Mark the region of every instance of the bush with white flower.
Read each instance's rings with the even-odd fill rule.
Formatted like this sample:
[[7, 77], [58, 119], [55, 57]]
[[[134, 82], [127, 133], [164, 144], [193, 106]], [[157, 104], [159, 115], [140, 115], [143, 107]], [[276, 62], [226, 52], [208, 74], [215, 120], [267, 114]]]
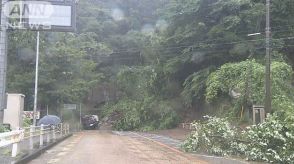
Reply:
[[269, 163], [273, 163], [294, 164], [294, 116], [285, 114], [276, 114], [272, 116], [268, 116], [265, 122], [261, 124], [251, 126], [241, 132], [236, 130], [236, 128], [232, 127], [226, 119], [206, 116], [207, 120], [193, 123], [195, 129], [183, 144], [183, 148], [187, 151], [192, 152], [203, 153], [220, 156], [226, 156], [237, 155], [248, 160], [259, 161], [264, 161]]
[[293, 120], [289, 117], [285, 119], [281, 119], [281, 116], [274, 115], [272, 116], [268, 116], [267, 120], [264, 123], [252, 126], [247, 129], [244, 135], [245, 135], [246, 140], [251, 141], [247, 146], [247, 148], [244, 152], [247, 158], [250, 160], [264, 161], [272, 163], [294, 163], [294, 124]]
[[195, 122], [194, 121], [193, 126], [195, 129], [184, 143], [183, 147], [186, 151], [195, 152], [200, 152], [207, 153], [220, 156], [224, 156], [230, 154], [231, 154], [230, 149], [236, 130], [230, 126], [229, 122], [226, 120], [228, 119], [205, 116], [206, 121], [200, 122]]

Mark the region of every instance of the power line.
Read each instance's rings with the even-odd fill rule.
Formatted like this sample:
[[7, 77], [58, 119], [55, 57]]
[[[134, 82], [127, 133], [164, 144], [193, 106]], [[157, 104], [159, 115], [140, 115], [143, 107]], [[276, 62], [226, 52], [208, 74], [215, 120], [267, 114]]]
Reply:
[[[168, 50], [169, 48], [170, 47], [171, 49], [176, 48], [186, 48], [191, 47], [191, 45], [196, 44], [207, 43], [215, 41], [222, 41], [225, 39], [221, 38], [217, 38], [219, 39], [214, 39], [202, 41], [190, 42], [186, 43], [186, 45], [172, 46], [171, 46], [167, 47]], [[112, 53], [121, 53], [126, 52], [139, 51], [143, 50], [141, 49], [144, 48], [159, 49], [163, 47], [162, 46], [159, 48], [155, 46], [143, 46], [145, 47], [139, 48], [129, 48], [125, 49], [121, 48], [122, 49], [115, 49], [117, 50]], [[271, 31], [274, 32], [291, 32], [291, 30], [281, 30], [279, 31]], [[248, 41], [250, 42], [252, 40], [245, 40], [245, 42]], [[246, 35], [246, 37], [249, 32], [247, 30]], [[259, 33], [263, 34], [266, 32], [260, 32]], [[238, 42], [244, 42], [242, 41], [235, 41]], [[242, 34], [240, 33], [235, 33], [238, 34]], [[236, 36], [239, 37], [243, 37], [241, 36]], [[265, 40], [263, 39], [258, 39], [261, 40]], [[188, 43], [189, 45], [187, 45]], [[244, 36], [245, 38], [245, 35]]]
[[[121, 60], [130, 59], [139, 59], [140, 56], [129, 55], [125, 56], [126, 55], [122, 56], [115, 56], [101, 57], [106, 59], [103, 59], [107, 61], [114, 60], [119, 60], [123, 59]], [[208, 50], [202, 49], [197, 52], [208, 54], [211, 53], [216, 52], [220, 53], [221, 52], [228, 52], [229, 50], [230, 49], [225, 50], [221, 48], [213, 50]], [[148, 58], [149, 57], [159, 57], [157, 58], [164, 57], [185, 57], [185, 55], [183, 54], [175, 56], [174, 54], [162, 54], [158, 55], [154, 55], [144, 56]], [[259, 47], [255, 48], [255, 50], [258, 50], [266, 48], [264, 47]], [[193, 52], [191, 52], [192, 54], [193, 56]]]
[[[161, 47], [157, 48], [157, 47], [151, 46], [143, 47], [145, 48], [149, 48], [154, 51], [158, 51], [174, 49], [191, 48], [202, 48], [206, 46], [207, 47], [212, 48], [208, 46], [212, 46], [233, 45], [235, 44], [251, 42], [264, 41], [264, 38], [262, 39], [248, 40], [232, 42], [223, 43], [205, 44], [201, 44], [206, 42], [197, 42], [192, 45], [179, 46]], [[138, 49], [127, 49], [123, 51], [118, 51], [112, 52], [115, 54], [135, 52], [139, 52], [143, 50], [141, 47], [141, 49], [137, 48]], [[286, 37], [273, 39], [271, 39], [276, 41], [279, 40], [289, 40], [294, 39], [294, 36], [289, 36], [291, 37]], [[198, 46], [194, 46], [197, 44], [198, 44]]]
[[[224, 45], [228, 45], [240, 43], [249, 42], [253, 42], [263, 40], [265, 39], [258, 39], [256, 40], [252, 40], [238, 41], [234, 42], [220, 43], [216, 43], [204, 44], [209, 41], [201, 42], [194, 42], [194, 44], [186, 45], [176, 46], [162, 47], [148, 46], [142, 47], [145, 48], [150, 48], [152, 50], [157, 50], [157, 51], [173, 49], [188, 48], [195, 48], [205, 46], [209, 46]], [[142, 48], [135, 48], [131, 49], [126, 49], [122, 51], [114, 51], [113, 53], [117, 54], [127, 52], [135, 52], [142, 51]], [[198, 44], [198, 46], [194, 46], [197, 44]]]

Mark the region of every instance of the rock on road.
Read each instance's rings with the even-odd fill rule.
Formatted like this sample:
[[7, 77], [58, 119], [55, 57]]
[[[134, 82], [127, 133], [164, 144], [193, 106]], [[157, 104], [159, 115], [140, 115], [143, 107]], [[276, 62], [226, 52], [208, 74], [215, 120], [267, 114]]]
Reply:
[[174, 150], [151, 141], [143, 138], [133, 138], [126, 136], [120, 136], [112, 134], [110, 131], [84, 131], [76, 134], [72, 137], [62, 142], [56, 146], [49, 150], [38, 158], [30, 162], [30, 164], [195, 164], [205, 164], [208, 162], [202, 161], [197, 159], [191, 155]]

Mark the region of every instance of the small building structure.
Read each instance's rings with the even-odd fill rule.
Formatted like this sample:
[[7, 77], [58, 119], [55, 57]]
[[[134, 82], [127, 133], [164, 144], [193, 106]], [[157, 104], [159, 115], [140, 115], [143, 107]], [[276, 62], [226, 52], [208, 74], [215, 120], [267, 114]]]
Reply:
[[15, 130], [23, 127], [23, 117], [24, 105], [24, 101], [25, 95], [21, 94], [7, 94], [7, 109], [4, 110], [4, 118], [3, 120], [4, 124], [10, 124], [12, 130]]

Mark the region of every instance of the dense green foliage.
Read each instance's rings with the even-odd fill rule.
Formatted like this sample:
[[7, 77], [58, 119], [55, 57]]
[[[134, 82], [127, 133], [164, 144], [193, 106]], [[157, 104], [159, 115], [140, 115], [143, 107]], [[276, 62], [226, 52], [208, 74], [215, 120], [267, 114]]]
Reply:
[[[206, 111], [205, 105], [212, 104], [216, 107], [211, 114], [215, 114], [222, 105], [222, 98], [227, 98], [230, 104], [226, 104], [227, 111], [222, 114], [238, 118], [244, 106], [255, 104], [263, 104], [264, 94], [264, 40], [263, 35], [248, 37], [248, 33], [262, 32], [265, 27], [265, 1], [257, 0], [113, 0], [83, 0], [78, 3], [77, 28], [76, 33], [59, 33], [41, 32], [41, 43], [39, 108], [43, 109], [49, 104], [50, 111], [59, 112], [63, 103], [85, 103], [90, 110], [105, 113], [117, 112], [121, 114], [117, 120], [115, 128], [130, 130], [136, 129], [141, 130], [173, 127], [187, 111], [191, 112]], [[294, 60], [293, 55], [294, 51], [292, 34], [294, 34], [293, 25], [294, 6], [291, 0], [277, 0], [272, 3], [272, 45], [273, 63], [272, 67], [273, 93], [273, 106], [276, 111], [287, 111], [291, 113], [294, 106], [292, 70]], [[19, 92], [26, 95], [26, 109], [31, 111], [33, 102], [35, 38], [35, 33], [27, 31], [10, 31], [9, 38], [8, 92]], [[89, 95], [94, 95], [103, 92], [110, 94], [114, 90], [114, 96], [88, 103]], [[235, 99], [230, 96], [231, 90], [240, 94], [239, 98]], [[105, 88], [96, 92], [93, 88]]]
[[235, 130], [231, 128], [229, 123], [226, 119], [222, 119], [213, 117], [205, 117], [207, 120], [203, 122], [196, 123], [192, 124], [195, 129], [190, 136], [185, 142], [183, 146], [184, 146], [185, 150], [190, 151], [202, 151], [206, 152], [210, 154], [222, 156], [226, 155], [231, 154], [229, 151], [234, 140], [236, 135], [236, 131]]
[[[236, 100], [236, 105], [241, 104], [237, 102], [243, 101], [246, 99], [252, 103], [257, 104], [262, 104], [264, 100], [264, 79], [265, 75], [264, 73], [265, 67], [254, 60], [252, 61], [246, 61], [238, 63], [230, 63], [223, 65], [220, 69], [213, 73], [209, 76], [207, 81], [206, 96], [207, 101], [211, 102], [216, 99], [222, 95], [229, 95], [232, 90], [238, 92], [240, 92], [242, 96]], [[287, 111], [292, 112], [294, 108], [293, 99], [293, 89], [291, 85], [293, 72], [291, 66], [290, 66], [283, 62], [272, 62], [272, 81], [273, 109], [278, 110], [282, 109]], [[251, 93], [246, 97], [246, 92], [249, 92], [249, 87]], [[246, 88], [246, 81], [248, 86]], [[241, 109], [240, 105], [238, 109]]]
[[113, 105], [106, 106], [106, 108], [109, 113], [106, 114], [107, 117], [114, 113], [118, 113], [120, 117], [114, 124], [114, 128], [118, 130], [132, 130], [149, 131], [157, 129], [162, 129], [171, 128], [177, 125], [179, 120], [179, 117], [173, 108], [172, 102], [159, 101], [151, 98], [148, 98], [140, 101], [132, 100], [128, 99], [119, 101], [117, 104]]
[[117, 76], [117, 84], [123, 93], [125, 98], [121, 100], [117, 103], [113, 105], [111, 104], [106, 105], [104, 110], [107, 110], [107, 117], [114, 113], [118, 113], [120, 116], [118, 120], [116, 120], [114, 127], [119, 130], [141, 130], [145, 131], [159, 129], [171, 128], [176, 126], [180, 118], [176, 112], [181, 110], [181, 104], [180, 106], [170, 100], [166, 100], [162, 98], [155, 96], [159, 94], [158, 89], [155, 84], [158, 83], [158, 75], [153, 67], [134, 67], [130, 68], [125, 68], [120, 71]]
[[248, 160], [261, 161], [272, 163], [282, 163], [289, 164], [293, 163], [294, 158], [293, 153], [293, 138], [294, 134], [293, 127], [293, 116], [288, 116], [284, 114], [276, 114], [278, 115], [269, 116], [265, 122], [258, 125], [254, 125], [241, 132], [232, 127], [227, 120], [213, 117], [207, 117], [208, 119], [202, 122], [195, 122], [193, 125], [195, 129], [185, 142], [183, 146], [186, 151], [203, 152], [220, 156], [227, 156], [238, 155]]
[[183, 92], [180, 94], [183, 96], [186, 106], [190, 107], [193, 103], [193, 100], [202, 100], [205, 94], [206, 84], [209, 76], [211, 72], [211, 68], [207, 68], [209, 69], [205, 69], [191, 75], [186, 79], [183, 85], [184, 87]]
[[293, 116], [287, 117], [279, 115], [275, 115], [268, 118], [266, 122], [262, 124], [248, 128], [245, 134], [244, 134], [246, 139], [252, 143], [246, 145], [246, 149], [245, 154], [250, 160], [259, 160], [274, 163], [293, 163], [294, 159], [293, 150], [294, 152], [294, 141], [293, 143], [294, 134], [293, 127], [294, 123]]
[[[92, 61], [86, 58], [87, 56], [85, 45], [90, 43], [91, 35], [82, 35], [76, 36], [72, 34], [65, 34], [61, 35], [48, 35], [44, 42], [42, 42], [39, 76], [40, 103], [40, 107], [49, 104], [53, 107], [57, 107], [63, 102], [71, 103], [76, 102], [80, 102], [87, 94], [91, 87], [95, 86], [99, 80], [101, 76], [100, 74], [95, 72], [95, 68], [96, 64]], [[27, 108], [25, 109], [32, 109], [34, 77], [34, 51], [31, 45], [20, 45], [24, 42], [30, 42], [34, 35], [24, 34], [20, 32], [15, 32], [10, 34], [10, 44], [8, 81], [8, 91], [16, 93], [25, 93], [27, 96], [26, 100]], [[20, 37], [24, 37], [21, 40]]]
[[6, 128], [8, 127], [2, 125], [1, 123], [0, 126], [0, 133], [9, 132], [11, 130]]
[[31, 126], [33, 124], [31, 119], [25, 118], [23, 120], [23, 127], [27, 128]]

